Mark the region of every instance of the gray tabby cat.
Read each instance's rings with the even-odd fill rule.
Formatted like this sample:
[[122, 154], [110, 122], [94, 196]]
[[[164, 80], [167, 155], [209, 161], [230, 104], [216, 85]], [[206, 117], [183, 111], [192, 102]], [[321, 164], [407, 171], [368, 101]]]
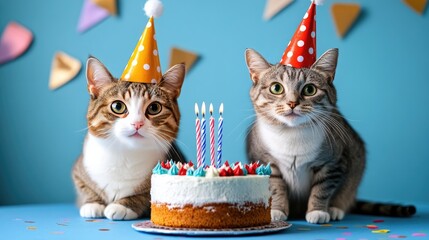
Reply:
[[247, 64], [253, 84], [250, 91], [250, 95], [257, 117], [255, 122], [250, 129], [247, 139], [247, 149], [249, 160], [254, 161], [260, 160], [265, 163], [271, 162], [273, 172], [270, 184], [273, 195], [271, 216], [273, 220], [284, 220], [288, 217], [300, 217], [304, 215], [307, 221], [311, 223], [326, 223], [332, 220], [341, 220], [345, 214], [354, 204], [358, 186], [362, 178], [365, 166], [365, 149], [364, 142], [343, 117], [337, 107], [337, 94], [333, 84], [338, 56], [338, 49], [331, 49], [326, 52], [309, 68], [298, 69], [280, 64], [274, 65], [270, 64], [256, 51], [248, 49], [245, 55]]
[[91, 56], [87, 62], [87, 72], [88, 90], [91, 96], [87, 113], [88, 131], [83, 148], [83, 152], [74, 166], [72, 176], [78, 195], [78, 203], [80, 207], [80, 216], [90, 218], [106, 217], [113, 220], [134, 219], [144, 215], [148, 215], [150, 211], [150, 181], [151, 171], [157, 162], [172, 158], [176, 161], [181, 161], [183, 157], [173, 143], [176, 137], [179, 128], [180, 114], [177, 101], [185, 74], [185, 68], [184, 64], [175, 65], [166, 72], [158, 84], [150, 84], [121, 81], [116, 80], [101, 62]]

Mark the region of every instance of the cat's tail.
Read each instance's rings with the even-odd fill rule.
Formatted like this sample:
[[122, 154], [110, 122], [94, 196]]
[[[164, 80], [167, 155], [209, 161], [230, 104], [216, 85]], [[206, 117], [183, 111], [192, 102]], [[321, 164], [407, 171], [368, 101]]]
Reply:
[[352, 208], [351, 212], [356, 214], [373, 215], [381, 216], [400, 217], [410, 217], [416, 213], [416, 207], [412, 205], [406, 205], [392, 204], [373, 202], [361, 200], [358, 200], [355, 204], [354, 208]]

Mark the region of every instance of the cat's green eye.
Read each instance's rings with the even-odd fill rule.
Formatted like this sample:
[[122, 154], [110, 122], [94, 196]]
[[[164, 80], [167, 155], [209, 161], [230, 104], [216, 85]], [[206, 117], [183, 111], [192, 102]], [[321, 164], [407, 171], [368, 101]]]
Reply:
[[127, 111], [127, 107], [126, 107], [125, 103], [121, 102], [123, 101], [116, 100], [118, 101], [114, 101], [111, 105], [111, 109], [114, 113], [119, 114], [123, 114]]
[[317, 92], [317, 87], [313, 84], [307, 84], [309, 85], [305, 85], [303, 89], [302, 94], [305, 96], [314, 96]]
[[282, 84], [278, 83], [279, 82], [275, 82], [273, 83], [272, 83], [270, 87], [270, 91], [272, 94], [279, 95], [283, 93], [284, 92], [284, 88], [283, 88]]
[[155, 115], [161, 112], [162, 108], [162, 105], [158, 102], [154, 102], [150, 104], [147, 109], [147, 114], [151, 115]]

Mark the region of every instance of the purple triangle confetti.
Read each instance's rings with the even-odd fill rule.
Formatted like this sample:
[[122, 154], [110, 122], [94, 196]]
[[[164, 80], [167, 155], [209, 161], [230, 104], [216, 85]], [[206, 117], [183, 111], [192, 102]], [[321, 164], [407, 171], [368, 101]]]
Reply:
[[109, 16], [109, 12], [106, 10], [102, 8], [91, 2], [91, 0], [84, 0], [84, 4], [81, 13], [78, 26], [77, 31], [81, 33], [86, 31], [90, 28], [107, 18]]

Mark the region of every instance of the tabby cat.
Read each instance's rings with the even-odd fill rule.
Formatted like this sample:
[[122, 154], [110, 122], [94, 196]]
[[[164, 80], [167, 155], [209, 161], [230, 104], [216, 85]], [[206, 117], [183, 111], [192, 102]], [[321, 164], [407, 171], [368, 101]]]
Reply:
[[257, 118], [250, 130], [247, 140], [248, 158], [253, 161], [259, 160], [270, 163], [273, 170], [270, 184], [273, 195], [271, 216], [274, 220], [285, 219], [289, 216], [294, 217], [300, 217], [305, 214], [306, 220], [311, 223], [326, 223], [330, 220], [342, 220], [346, 211], [354, 204], [357, 188], [362, 178], [365, 166], [365, 149], [364, 142], [341, 115], [337, 107], [337, 95], [333, 83], [338, 55], [338, 49], [330, 49], [324, 54], [309, 68], [303, 68], [299, 69], [279, 64], [271, 65], [256, 51], [250, 49], [246, 50], [246, 60], [253, 83], [250, 94]]
[[80, 207], [80, 216], [88, 218], [105, 217], [112, 220], [133, 219], [149, 214], [150, 208], [150, 180], [151, 170], [158, 161], [172, 158], [176, 161], [180, 161], [184, 158], [173, 143], [176, 137], [179, 128], [180, 114], [177, 101], [185, 74], [185, 64], [179, 64], [172, 67], [164, 74], [161, 81], [157, 84], [134, 83], [116, 80], [101, 62], [95, 58], [90, 57], [87, 62], [87, 69], [86, 74], [90, 99], [87, 115], [88, 131], [83, 147], [83, 152], [73, 167], [72, 176], [78, 195], [78, 203]]
[[[364, 142], [338, 111], [336, 90], [333, 84], [338, 56], [338, 49], [331, 49], [326, 52], [309, 68], [303, 68], [299, 69], [279, 64], [275, 65], [270, 64], [258, 53], [251, 49], [247, 49], [245, 55], [247, 64], [253, 84], [250, 91], [251, 98], [256, 114], [256, 120], [250, 128], [247, 138], [247, 150], [249, 161], [271, 162], [273, 173], [270, 180], [270, 185], [272, 192], [272, 208], [271, 215], [273, 220], [284, 220], [288, 217], [305, 217], [309, 223], [326, 223], [332, 220], [341, 220], [354, 205], [358, 186], [362, 178], [365, 166], [366, 156]], [[371, 207], [370, 204], [360, 204], [361, 208], [377, 213], [389, 215], [414, 214], [415, 208], [406, 209], [393, 205]]]

